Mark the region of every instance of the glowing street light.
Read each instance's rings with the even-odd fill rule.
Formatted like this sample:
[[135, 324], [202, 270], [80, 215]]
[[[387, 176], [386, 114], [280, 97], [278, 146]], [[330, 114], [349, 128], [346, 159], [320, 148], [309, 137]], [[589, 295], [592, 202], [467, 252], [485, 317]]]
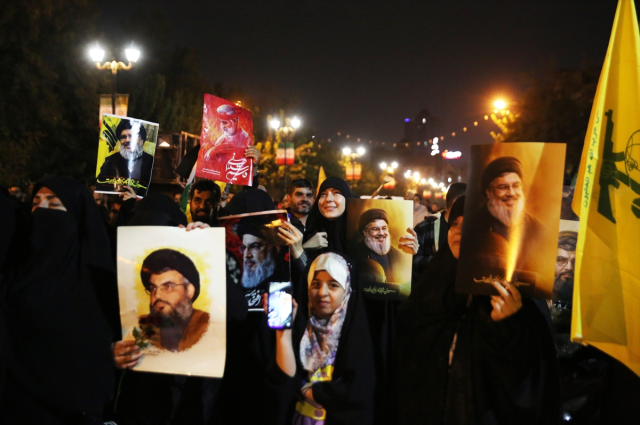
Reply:
[[272, 129], [277, 130], [280, 128], [280, 120], [273, 118], [269, 123]]
[[129, 48], [125, 49], [125, 54], [129, 63], [125, 64], [117, 60], [107, 61], [102, 64], [101, 63], [105, 55], [105, 52], [97, 42], [94, 46], [89, 49], [89, 53], [91, 60], [95, 63], [97, 70], [103, 70], [107, 69], [111, 70], [112, 76], [112, 113], [116, 114], [116, 100], [117, 74], [118, 70], [130, 70], [135, 62], [140, 58], [140, 50], [134, 47], [133, 43]]
[[365, 153], [365, 149], [363, 147], [359, 147], [357, 150], [357, 154], [360, 156], [364, 155]]
[[300, 118], [294, 117], [291, 120], [291, 126], [295, 129], [299, 128], [301, 124]]
[[382, 170], [383, 168], [383, 170], [387, 168], [387, 166], [386, 162], [381, 162], [379, 165]]
[[140, 50], [135, 47], [132, 42], [132, 44], [129, 48], [125, 49], [125, 54], [129, 62], [137, 62], [140, 56]]
[[351, 153], [351, 149], [347, 147], [346, 147], [342, 149], [342, 153], [346, 156], [349, 156]]
[[100, 62], [104, 59], [105, 52], [96, 42], [96, 45], [89, 50], [90, 58], [91, 56], [92, 61], [96, 62]]
[[393, 169], [397, 169], [398, 168], [398, 164], [395, 160], [394, 162], [392, 162], [391, 166]]
[[496, 100], [494, 103], [494, 107], [499, 110], [504, 110], [506, 107], [506, 102], [503, 100]]

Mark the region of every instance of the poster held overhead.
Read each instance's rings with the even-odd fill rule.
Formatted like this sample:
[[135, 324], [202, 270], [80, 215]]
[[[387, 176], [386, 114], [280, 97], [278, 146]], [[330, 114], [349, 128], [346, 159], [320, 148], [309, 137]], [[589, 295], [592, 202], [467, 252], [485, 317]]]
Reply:
[[184, 229], [168, 227], [144, 226], [118, 228], [118, 284], [123, 340], [135, 340], [143, 355], [134, 370], [162, 373], [219, 377], [223, 375], [226, 351], [226, 277], [224, 259], [225, 229], [215, 228], [200, 229], [188, 232]]
[[117, 194], [127, 190], [123, 186], [131, 187], [138, 197], [144, 197], [147, 193], [151, 179], [159, 125], [141, 120], [108, 114], [104, 114], [100, 131], [97, 165], [96, 170], [96, 192], [101, 193]]
[[562, 186], [565, 152], [565, 144], [531, 143], [501, 143], [492, 145], [472, 145], [469, 181], [474, 183], [467, 188], [456, 287], [457, 291], [493, 295], [497, 294], [492, 282], [506, 280], [514, 284], [523, 297], [552, 298], [554, 275], [553, 265], [557, 252], [559, 222], [562, 196]]
[[406, 298], [409, 294], [411, 289], [412, 255], [403, 251], [399, 244], [403, 235], [408, 234], [407, 228], [413, 228], [413, 203], [409, 201], [396, 201], [380, 199], [347, 199], [347, 241], [349, 245], [348, 254], [355, 262], [358, 268], [358, 283], [366, 298], [374, 299], [399, 300]]
[[251, 186], [253, 182], [253, 163], [251, 159], [245, 157], [245, 151], [249, 146], [253, 146], [253, 126], [251, 112], [224, 99], [205, 93], [204, 99], [202, 132], [201, 137], [201, 147], [198, 156], [196, 176], [226, 183]]

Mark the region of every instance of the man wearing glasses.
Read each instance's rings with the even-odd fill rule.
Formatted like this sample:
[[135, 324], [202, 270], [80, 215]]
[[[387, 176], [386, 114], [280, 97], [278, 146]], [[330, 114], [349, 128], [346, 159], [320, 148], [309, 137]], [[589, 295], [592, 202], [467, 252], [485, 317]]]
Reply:
[[[141, 191], [144, 194], [148, 188], [154, 161], [154, 157], [148, 153], [144, 152], [143, 148], [147, 135], [146, 129], [142, 123], [136, 120], [122, 119], [116, 128], [116, 136], [119, 141], [120, 148], [119, 153], [112, 154], [106, 158], [100, 170], [97, 180], [99, 186], [111, 186], [107, 188], [101, 187], [100, 190], [121, 191], [122, 185], [133, 186], [124, 180], [131, 179], [136, 180], [145, 189]], [[113, 184], [107, 183], [114, 179], [117, 180]], [[137, 191], [138, 187], [134, 185]]]
[[141, 270], [141, 279], [147, 293], [150, 297], [150, 313], [139, 318], [140, 328], [152, 327], [152, 332], [145, 332], [151, 335], [150, 341], [154, 346], [172, 351], [185, 351], [197, 343], [208, 329], [209, 319], [209, 313], [193, 308], [193, 304], [200, 294], [200, 276], [193, 261], [180, 252], [170, 249], [160, 249], [149, 254], [144, 260]]

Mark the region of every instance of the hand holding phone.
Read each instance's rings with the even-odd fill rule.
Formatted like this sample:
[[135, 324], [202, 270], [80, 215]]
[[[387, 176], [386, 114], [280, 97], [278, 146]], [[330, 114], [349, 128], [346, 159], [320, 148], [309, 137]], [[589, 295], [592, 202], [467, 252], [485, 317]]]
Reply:
[[271, 282], [269, 287], [268, 306], [268, 327], [275, 329], [291, 329], [293, 318], [293, 301], [291, 293], [291, 282]]

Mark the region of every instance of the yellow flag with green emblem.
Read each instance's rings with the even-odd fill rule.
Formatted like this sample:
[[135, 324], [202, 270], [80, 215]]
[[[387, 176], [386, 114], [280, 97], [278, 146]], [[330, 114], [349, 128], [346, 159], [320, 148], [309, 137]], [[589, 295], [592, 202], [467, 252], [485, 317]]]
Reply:
[[640, 376], [640, 93], [640, 40], [636, 12], [633, 0], [619, 0], [607, 53], [600, 77], [586, 135], [572, 209], [581, 217], [576, 256], [577, 260], [574, 285], [572, 328], [572, 339], [592, 345], [621, 361]]

